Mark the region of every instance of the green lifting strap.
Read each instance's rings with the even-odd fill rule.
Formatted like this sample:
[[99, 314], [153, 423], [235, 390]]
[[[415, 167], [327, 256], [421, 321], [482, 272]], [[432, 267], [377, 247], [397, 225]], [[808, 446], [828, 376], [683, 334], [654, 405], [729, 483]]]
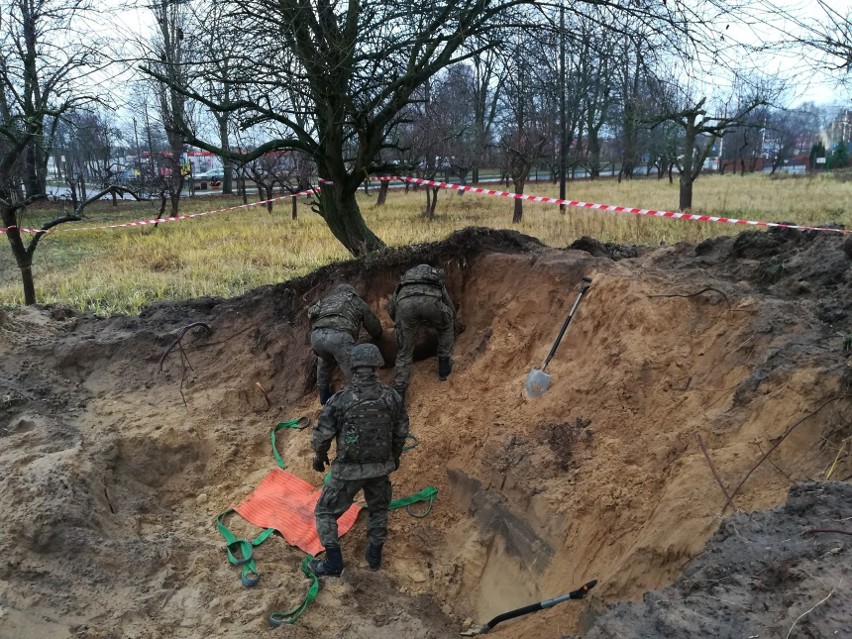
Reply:
[[278, 465], [282, 469], [286, 469], [286, 465], [283, 460], [277, 449], [276, 442], [276, 433], [283, 428], [289, 428], [301, 430], [308, 428], [311, 424], [311, 420], [305, 416], [277, 424], [272, 430], [270, 435], [273, 454]]
[[253, 556], [253, 548], [259, 545], [276, 531], [272, 528], [268, 528], [262, 532], [254, 539], [250, 541], [244, 538], [238, 538], [226, 527], [223, 520], [228, 515], [235, 512], [232, 508], [220, 514], [216, 519], [216, 524], [226, 543], [225, 549], [230, 563], [241, 567], [241, 582], [247, 587], [251, 587], [257, 584], [259, 579]]
[[406, 437], [407, 441], [409, 439], [413, 441], [413, 445], [404, 445], [402, 451], [403, 453], [416, 448], [419, 444], [419, 440], [412, 434], [408, 434]]
[[312, 602], [315, 600], [319, 590], [319, 579], [309, 568], [309, 562], [315, 558], [311, 555], [307, 554], [301, 564], [301, 571], [311, 580], [311, 584], [308, 589], [306, 594], [301, 603], [289, 611], [281, 613], [276, 612], [271, 614], [269, 620], [270, 624], [274, 627], [289, 624], [294, 624]]
[[[409, 515], [416, 518], [422, 518], [429, 514], [438, 492], [437, 488], [433, 486], [429, 486], [414, 494], [392, 501], [389, 506], [389, 509], [395, 509], [405, 507]], [[424, 512], [417, 514], [412, 511], [410, 505], [421, 501], [427, 501], [428, 504]]]
[[[225, 549], [231, 564], [241, 566], [241, 582], [248, 587], [256, 585], [259, 579], [253, 556], [253, 548], [259, 545], [275, 532], [274, 528], [269, 528], [260, 533], [254, 540], [236, 537], [224, 524], [224, 518], [236, 511], [229, 509], [216, 517], [216, 524], [226, 543]], [[301, 564], [301, 571], [312, 581], [301, 603], [289, 611], [270, 615], [269, 622], [273, 627], [294, 624], [316, 598], [319, 590], [319, 579], [310, 569], [309, 562], [315, 558], [307, 553]], [[414, 494], [392, 501], [388, 509], [398, 509], [404, 507], [411, 517], [422, 518], [429, 514], [438, 492], [437, 487], [429, 486]], [[270, 435], [272, 448], [277, 465], [282, 469], [286, 469], [286, 464], [276, 448], [276, 433], [283, 428], [303, 430], [311, 426], [311, 420], [305, 416], [300, 418], [279, 423], [272, 430]], [[409, 506], [419, 502], [429, 502], [423, 513], [414, 513]], [[414, 435], [408, 434], [407, 439], [413, 440], [413, 445], [403, 447], [403, 453], [414, 448], [420, 443]], [[329, 472], [323, 483], [328, 480]]]

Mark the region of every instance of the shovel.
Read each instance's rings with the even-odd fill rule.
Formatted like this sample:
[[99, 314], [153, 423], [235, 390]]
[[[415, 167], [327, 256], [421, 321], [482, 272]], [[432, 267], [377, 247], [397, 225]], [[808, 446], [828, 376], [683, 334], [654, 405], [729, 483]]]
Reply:
[[525, 384], [525, 388], [527, 395], [534, 398], [539, 397], [548, 389], [551, 383], [551, 377], [545, 371], [549, 363], [555, 354], [558, 347], [581, 301], [591, 285], [592, 279], [585, 275], [582, 279], [580, 292], [573, 305], [550, 351], [545, 360], [541, 369], [532, 369], [527, 378]]
[[551, 607], [561, 602], [573, 599], [581, 599], [585, 597], [589, 590], [597, 584], [597, 580], [592, 580], [576, 590], [561, 596], [532, 604], [507, 612], [501, 614], [495, 617], [485, 625], [475, 626], [467, 630], [460, 633], [461, 636], [474, 636], [486, 634], [496, 625], [504, 621], [543, 609]]

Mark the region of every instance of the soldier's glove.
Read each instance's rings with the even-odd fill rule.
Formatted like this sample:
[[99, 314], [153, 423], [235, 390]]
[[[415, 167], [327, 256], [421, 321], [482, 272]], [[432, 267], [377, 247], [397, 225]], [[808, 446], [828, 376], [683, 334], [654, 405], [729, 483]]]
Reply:
[[325, 471], [325, 467], [329, 462], [327, 454], [322, 455], [317, 454], [314, 459], [312, 465], [313, 470], [321, 473]]
[[466, 326], [462, 323], [456, 320], [454, 323], [454, 334], [457, 336], [461, 334], [466, 330]]

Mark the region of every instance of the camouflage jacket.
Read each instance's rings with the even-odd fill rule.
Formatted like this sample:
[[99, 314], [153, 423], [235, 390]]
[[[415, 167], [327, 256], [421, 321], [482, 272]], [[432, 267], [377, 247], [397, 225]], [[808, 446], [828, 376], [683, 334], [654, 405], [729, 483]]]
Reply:
[[419, 265], [408, 270], [401, 279], [390, 299], [388, 307], [388, 312], [391, 318], [395, 319], [397, 304], [400, 300], [414, 296], [424, 296], [439, 299], [450, 310], [452, 317], [456, 318], [456, 309], [448, 293], [438, 270], [426, 265]]
[[308, 315], [313, 329], [322, 328], [332, 328], [341, 330], [351, 334], [353, 338], [357, 340], [362, 323], [369, 334], [375, 339], [381, 338], [382, 332], [381, 323], [364, 300], [360, 297], [352, 287], [344, 284], [334, 289], [331, 294], [311, 306], [308, 310]]
[[[324, 406], [312, 434], [312, 448], [319, 457], [329, 454], [332, 439], [336, 440], [336, 457], [332, 464], [332, 473], [338, 478], [346, 480], [365, 479], [387, 475], [397, 467], [409, 430], [409, 419], [403, 400], [393, 389], [382, 384], [377, 374], [372, 370], [359, 369], [354, 375], [351, 383], [343, 390], [333, 395]], [[366, 461], [354, 461], [359, 458]]]

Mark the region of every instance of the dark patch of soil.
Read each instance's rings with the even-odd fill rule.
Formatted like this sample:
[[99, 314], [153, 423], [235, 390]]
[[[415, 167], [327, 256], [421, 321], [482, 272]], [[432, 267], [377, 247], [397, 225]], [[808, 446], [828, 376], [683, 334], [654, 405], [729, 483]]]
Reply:
[[805, 637], [815, 639], [852, 636], [852, 519], [852, 485], [847, 482], [805, 482], [792, 486], [786, 503], [773, 509], [749, 514], [740, 513], [725, 520], [707, 544], [703, 552], [685, 566], [683, 574], [670, 585], [645, 594], [642, 604], [621, 603], [612, 606], [593, 621], [585, 639], [654, 637], [660, 639], [680, 639], [684, 637], [744, 638], [749, 637]]
[[567, 247], [569, 249], [585, 251], [596, 257], [606, 257], [615, 261], [622, 259], [636, 258], [650, 249], [633, 245], [622, 245], [611, 243], [605, 243], [588, 236], [582, 236]]

